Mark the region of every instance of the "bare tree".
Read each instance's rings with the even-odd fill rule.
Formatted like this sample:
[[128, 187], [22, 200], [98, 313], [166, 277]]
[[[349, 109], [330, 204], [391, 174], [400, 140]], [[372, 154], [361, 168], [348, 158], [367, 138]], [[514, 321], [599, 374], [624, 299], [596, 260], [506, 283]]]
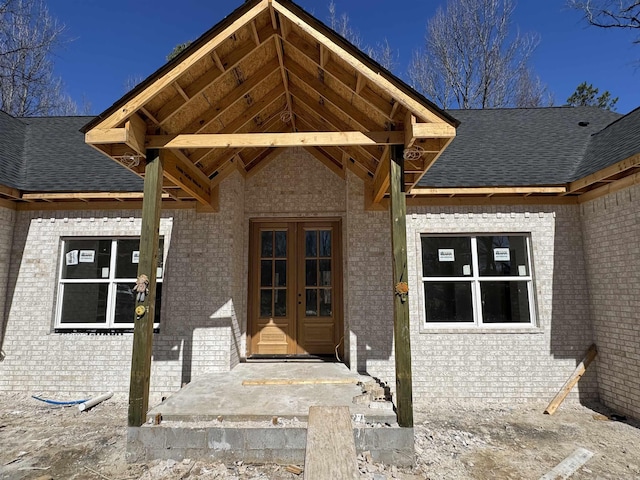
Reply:
[[77, 113], [77, 107], [70, 97], [64, 93], [62, 80], [54, 75], [52, 56], [55, 49], [61, 46], [64, 26], [58, 23], [49, 13], [43, 0], [0, 0], [0, 109], [15, 116], [68, 115]]
[[386, 69], [391, 71], [395, 69], [399, 62], [399, 51], [392, 49], [386, 37], [382, 42], [377, 42], [375, 46], [365, 46], [361, 36], [359, 32], [351, 26], [349, 17], [346, 13], [338, 14], [335, 2], [332, 0], [329, 4], [328, 8], [329, 12], [329, 26], [355, 46], [362, 50]]
[[[528, 63], [539, 42], [537, 35], [528, 34], [524, 35], [511, 29], [511, 17], [515, 7], [511, 0], [448, 0], [445, 11], [440, 7], [433, 18], [428, 22], [424, 49], [414, 52], [408, 74], [413, 86], [444, 108], [488, 108], [537, 105], [544, 103], [545, 89], [539, 79], [529, 69]], [[520, 87], [526, 87], [526, 91], [519, 91]]]
[[[585, 18], [591, 25], [604, 28], [640, 29], [640, 1], [636, 0], [568, 0], [569, 6], [583, 12]], [[640, 33], [633, 43], [640, 44]]]

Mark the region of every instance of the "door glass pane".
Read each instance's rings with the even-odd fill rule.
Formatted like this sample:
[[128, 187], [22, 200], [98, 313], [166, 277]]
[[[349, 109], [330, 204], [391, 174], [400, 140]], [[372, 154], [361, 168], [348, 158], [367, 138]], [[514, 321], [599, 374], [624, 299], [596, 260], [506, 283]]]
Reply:
[[477, 236], [479, 272], [481, 276], [529, 276], [529, 269], [526, 242], [526, 237], [522, 236]]
[[306, 257], [317, 257], [317, 231], [306, 231], [305, 238], [305, 253]]
[[287, 287], [287, 280], [286, 276], [287, 270], [286, 265], [287, 267], [287, 260], [275, 260], [275, 287]]
[[318, 301], [317, 294], [317, 289], [306, 289], [306, 308], [305, 310], [306, 316], [317, 316], [318, 314], [317, 299]]
[[279, 258], [286, 258], [287, 254], [287, 231], [275, 231], [275, 256]]
[[62, 303], [61, 324], [93, 323], [92, 324], [106, 323], [106, 317], [107, 295], [109, 286], [107, 283], [93, 284], [65, 284]]
[[112, 240], [86, 239], [88, 240], [69, 240], [64, 242], [64, 250], [62, 278], [67, 279], [92, 279], [109, 278], [109, 272]]
[[530, 314], [528, 298], [528, 282], [522, 281], [489, 281], [480, 283], [481, 289], [483, 320], [484, 323], [530, 323]]
[[422, 243], [423, 269], [423, 276], [428, 277], [448, 277], [455, 276], [459, 277], [471, 275], [472, 256], [471, 253], [471, 239], [467, 237], [434, 237], [422, 236]]
[[320, 316], [332, 316], [332, 306], [331, 293], [331, 289], [321, 289], [320, 292]]
[[305, 260], [305, 270], [306, 286], [317, 286], [318, 284], [317, 274], [318, 274], [318, 260]]
[[425, 282], [426, 322], [473, 322], [472, 295], [470, 282]]
[[272, 290], [268, 289], [269, 290], [260, 290], [260, 317], [272, 317]]
[[286, 310], [286, 290], [282, 289], [277, 289], [273, 292], [275, 296], [274, 301], [275, 306], [274, 311], [274, 317], [283, 317], [287, 315]]
[[319, 266], [320, 286], [331, 286], [331, 260], [319, 260]]
[[[114, 319], [115, 323], [134, 323], [135, 295], [132, 289], [133, 284], [119, 283], [116, 286], [116, 294], [115, 317]], [[162, 294], [162, 283], [156, 283], [155, 322], [156, 323], [160, 323], [160, 314]]]
[[261, 281], [260, 285], [264, 287], [271, 286], [273, 285], [272, 278], [272, 260], [261, 260]]
[[262, 231], [261, 234], [261, 257], [265, 258], [269, 258], [273, 256], [273, 231]]
[[331, 231], [319, 231], [320, 241], [320, 248], [319, 257], [331, 257], [332, 246], [331, 243]]

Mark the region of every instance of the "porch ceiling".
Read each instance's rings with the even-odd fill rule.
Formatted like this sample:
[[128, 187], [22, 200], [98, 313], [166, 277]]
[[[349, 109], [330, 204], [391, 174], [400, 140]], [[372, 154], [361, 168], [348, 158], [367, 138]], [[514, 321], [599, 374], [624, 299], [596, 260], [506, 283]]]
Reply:
[[288, 146], [301, 146], [339, 176], [350, 170], [364, 179], [374, 202], [380, 202], [388, 192], [390, 145], [401, 144], [411, 152], [405, 163], [405, 185], [409, 192], [454, 137], [457, 121], [437, 108], [318, 21], [288, 0], [251, 0], [195, 42], [178, 57], [154, 74], [84, 129], [86, 142], [141, 176], [144, 170], [135, 160], [144, 157], [147, 148], [160, 148], [165, 154], [166, 191], [178, 196], [190, 196], [207, 205], [212, 204], [216, 186], [235, 169], [243, 175], [254, 175]]

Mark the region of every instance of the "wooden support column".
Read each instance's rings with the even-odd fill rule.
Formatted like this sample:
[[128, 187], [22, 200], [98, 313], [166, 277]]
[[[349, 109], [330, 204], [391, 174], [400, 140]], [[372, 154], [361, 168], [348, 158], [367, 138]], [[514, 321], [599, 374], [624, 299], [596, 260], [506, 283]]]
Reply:
[[406, 227], [406, 203], [403, 176], [403, 146], [393, 146], [391, 150], [390, 173], [390, 212], [393, 256], [394, 308], [395, 367], [396, 373], [396, 400], [398, 423], [400, 427], [413, 427], [413, 411], [410, 332], [408, 294], [401, 294], [407, 286], [408, 279]]
[[146, 151], [147, 163], [145, 168], [144, 191], [142, 210], [142, 223], [140, 241], [140, 250], [138, 270], [138, 277], [144, 274], [148, 277], [148, 292], [142, 302], [136, 301], [136, 311], [134, 315], [134, 331], [128, 414], [128, 425], [134, 427], [141, 426], [146, 420], [146, 414], [148, 407], [154, 322], [155, 314], [156, 286], [156, 276], [159, 241], [159, 231], [163, 177], [163, 166], [164, 160], [161, 156], [159, 150], [150, 149]]

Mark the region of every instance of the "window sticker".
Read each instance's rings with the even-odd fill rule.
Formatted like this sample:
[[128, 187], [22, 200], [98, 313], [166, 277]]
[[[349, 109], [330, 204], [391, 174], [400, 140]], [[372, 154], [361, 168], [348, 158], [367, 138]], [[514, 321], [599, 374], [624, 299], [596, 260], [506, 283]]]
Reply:
[[509, 262], [510, 260], [510, 252], [509, 248], [494, 248], [494, 261], [501, 262]]
[[527, 276], [527, 272], [526, 265], [519, 265], [518, 268], [519, 276]]
[[94, 263], [95, 259], [95, 251], [93, 250], [80, 250], [79, 255], [79, 262], [82, 263]]
[[463, 265], [463, 275], [467, 276], [471, 275], [471, 266], [469, 265]]
[[78, 265], [78, 250], [73, 250], [66, 253], [65, 257], [66, 265], [69, 266]]
[[131, 259], [132, 264], [138, 264], [139, 262], [139, 251], [133, 251], [132, 254], [132, 261]]
[[454, 249], [438, 249], [438, 257], [440, 262], [454, 262], [455, 260], [455, 256]]
[[102, 278], [109, 278], [109, 267], [103, 267], [101, 270], [101, 274]]

